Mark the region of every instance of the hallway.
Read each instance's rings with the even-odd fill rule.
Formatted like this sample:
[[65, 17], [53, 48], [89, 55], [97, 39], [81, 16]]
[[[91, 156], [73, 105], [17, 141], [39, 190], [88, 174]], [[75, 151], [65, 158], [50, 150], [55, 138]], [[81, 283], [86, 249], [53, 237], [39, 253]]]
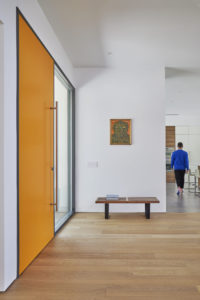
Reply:
[[33, 300], [38, 299], [47, 300], [125, 300], [140, 299], [138, 300], [200, 299], [200, 246], [199, 242], [200, 232], [200, 213], [185, 213], [181, 214], [171, 213], [164, 214], [160, 213], [152, 214], [152, 219], [145, 220], [143, 213], [131, 214], [111, 214], [111, 220], [105, 220], [102, 213], [77, 213], [57, 235], [42, 252], [39, 256], [14, 284], [8, 290], [6, 294], [0, 294], [0, 299], [19, 300]]

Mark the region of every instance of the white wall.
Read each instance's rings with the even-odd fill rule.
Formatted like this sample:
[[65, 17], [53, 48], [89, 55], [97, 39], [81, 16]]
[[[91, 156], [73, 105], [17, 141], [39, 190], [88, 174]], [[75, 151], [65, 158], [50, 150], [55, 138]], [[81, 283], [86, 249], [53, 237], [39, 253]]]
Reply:
[[3, 245], [3, 195], [4, 187], [3, 180], [3, 174], [4, 170], [3, 165], [3, 124], [4, 119], [3, 112], [3, 74], [4, 69], [3, 66], [3, 39], [4, 41], [3, 34], [3, 25], [0, 20], [0, 267], [0, 288], [3, 284], [3, 276], [4, 272], [3, 263], [3, 254], [4, 254], [2, 245]]
[[166, 80], [165, 84], [166, 88], [166, 114], [179, 114], [179, 116], [169, 116], [169, 120], [170, 118], [177, 119], [179, 123], [182, 118], [186, 118], [186, 122], [193, 117], [195, 118], [199, 118], [200, 110], [200, 103], [199, 99], [200, 95], [200, 69], [172, 69], [168, 68], [166, 71]]
[[[200, 117], [198, 116], [193, 115], [191, 116], [184, 115], [180, 115], [178, 116], [166, 116], [165, 121], [166, 119], [166, 126], [200, 126]], [[200, 111], [199, 112], [200, 114]]]
[[57, 62], [72, 82], [74, 82], [73, 68], [67, 56], [49, 24], [36, 0], [0, 0], [0, 19], [4, 24], [4, 144], [4, 196], [3, 200], [4, 204], [4, 225], [3, 229], [4, 233], [3, 237], [4, 255], [4, 281], [0, 288], [0, 290], [5, 290], [12, 282], [16, 278], [17, 258], [17, 154], [17, 149], [16, 145], [17, 141], [16, 118], [16, 84], [17, 80], [16, 75], [16, 6], [19, 7], [24, 15], [30, 23]]
[[[104, 196], [109, 193], [114, 193], [123, 196], [156, 196], [162, 202], [158, 205], [152, 206], [152, 211], [166, 211], [165, 168], [165, 120], [164, 115], [165, 111], [164, 96], [164, 68], [160, 67], [137, 66], [131, 70], [113, 69], [77, 69], [78, 83], [79, 87], [76, 94], [76, 202], [76, 210], [81, 212], [90, 211], [103, 211], [103, 205], [98, 205], [94, 203], [97, 197]], [[131, 118], [133, 121], [133, 144], [130, 146], [113, 146], [109, 145], [109, 120], [112, 118]], [[144, 205], [122, 205], [111, 205], [111, 211], [118, 211], [122, 212], [133, 211], [144, 211]], [[95, 166], [97, 161], [98, 167]]]

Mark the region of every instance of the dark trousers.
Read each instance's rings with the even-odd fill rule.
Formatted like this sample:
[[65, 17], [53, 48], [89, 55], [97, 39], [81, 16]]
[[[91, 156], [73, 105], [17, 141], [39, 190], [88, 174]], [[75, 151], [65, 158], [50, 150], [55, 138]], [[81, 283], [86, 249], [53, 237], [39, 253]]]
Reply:
[[183, 188], [184, 186], [184, 180], [185, 170], [175, 170], [175, 174], [176, 182], [178, 187]]

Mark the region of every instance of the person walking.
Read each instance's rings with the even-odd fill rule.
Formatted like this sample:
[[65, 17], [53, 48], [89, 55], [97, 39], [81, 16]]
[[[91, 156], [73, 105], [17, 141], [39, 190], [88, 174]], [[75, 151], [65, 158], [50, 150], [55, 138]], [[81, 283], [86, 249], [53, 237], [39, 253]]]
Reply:
[[184, 180], [185, 172], [188, 172], [189, 168], [189, 163], [188, 154], [187, 152], [183, 150], [183, 144], [184, 143], [180, 142], [176, 145], [178, 146], [178, 150], [177, 150], [172, 153], [171, 162], [171, 166], [172, 170], [174, 167], [175, 176], [178, 189], [177, 194], [178, 195], [181, 193], [183, 193], [184, 184]]

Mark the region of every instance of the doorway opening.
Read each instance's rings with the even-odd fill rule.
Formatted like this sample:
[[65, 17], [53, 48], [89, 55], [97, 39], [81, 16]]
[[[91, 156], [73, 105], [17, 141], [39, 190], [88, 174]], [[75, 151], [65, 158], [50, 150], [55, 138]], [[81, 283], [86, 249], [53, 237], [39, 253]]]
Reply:
[[[166, 68], [165, 72], [166, 94], [166, 173], [167, 201], [167, 212], [200, 212], [200, 133], [200, 121], [199, 117], [200, 111], [200, 105], [199, 101], [200, 93], [200, 70], [195, 69], [180, 69]], [[176, 182], [174, 172], [171, 168], [171, 156], [173, 151], [177, 150], [178, 141], [183, 143], [183, 150], [187, 151], [189, 160], [189, 172], [185, 176], [184, 193], [178, 196]]]

